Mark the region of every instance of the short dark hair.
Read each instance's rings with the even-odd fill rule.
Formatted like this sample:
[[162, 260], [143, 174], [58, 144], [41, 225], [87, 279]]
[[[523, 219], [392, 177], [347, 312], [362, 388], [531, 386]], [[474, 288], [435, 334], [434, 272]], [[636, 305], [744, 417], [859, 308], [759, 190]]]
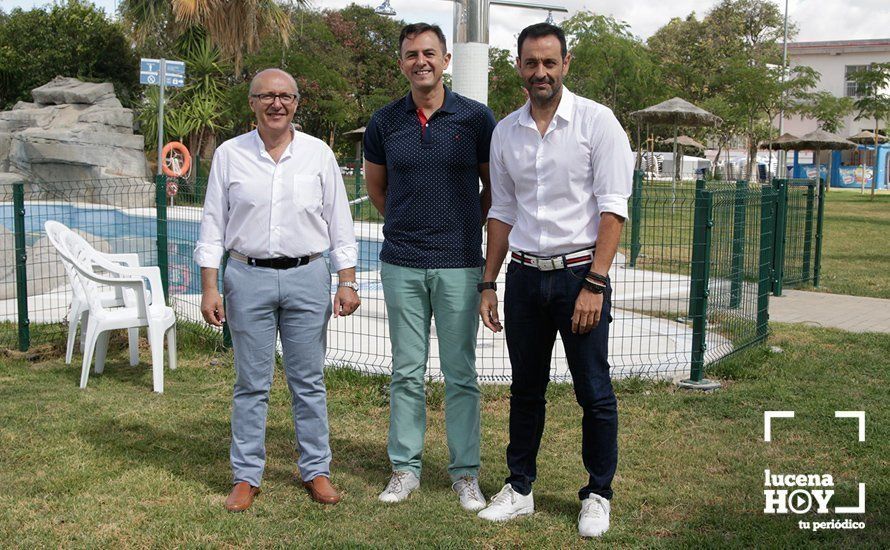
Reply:
[[552, 35], [557, 37], [561, 46], [561, 55], [564, 60], [568, 53], [566, 39], [564, 31], [560, 27], [547, 23], [538, 23], [529, 26], [522, 30], [518, 38], [518, 55], [521, 59], [521, 51], [523, 43], [527, 38], [539, 38]]
[[421, 22], [407, 25], [402, 28], [399, 38], [399, 56], [401, 56], [401, 48], [405, 39], [427, 32], [433, 32], [438, 38], [442, 48], [443, 56], [447, 51], [447, 47], [445, 35], [439, 26]]

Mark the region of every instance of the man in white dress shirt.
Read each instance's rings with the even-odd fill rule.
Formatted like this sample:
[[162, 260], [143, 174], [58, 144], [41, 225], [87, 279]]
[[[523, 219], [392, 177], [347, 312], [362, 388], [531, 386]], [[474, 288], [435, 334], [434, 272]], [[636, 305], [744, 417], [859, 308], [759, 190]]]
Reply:
[[[511, 402], [507, 463], [510, 474], [503, 488], [478, 516], [497, 522], [534, 512], [532, 485], [537, 475], [536, 460], [545, 422], [545, 392], [549, 380], [551, 355], [557, 332], [562, 338], [578, 404], [582, 407], [582, 457], [589, 479], [579, 493], [582, 504], [578, 527], [581, 536], [599, 536], [608, 529], [613, 480], [617, 462], [617, 403], [610, 381], [607, 351], [611, 290], [608, 274], [618, 246], [631, 189], [633, 160], [627, 136], [608, 107], [575, 95], [561, 85], [571, 60], [561, 28], [544, 23], [530, 26], [519, 35], [517, 65], [530, 101], [498, 123], [492, 138], [490, 164], [493, 204], [488, 216], [488, 246], [483, 282], [494, 282], [509, 249], [511, 253], [504, 296], [506, 336], [512, 371]], [[484, 325], [496, 332], [501, 330], [495, 289], [487, 289], [482, 292], [480, 314]]]
[[[285, 375], [292, 397], [292, 410], [300, 454], [298, 465], [303, 484], [314, 500], [332, 505], [341, 498], [330, 482], [331, 456], [323, 371], [327, 323], [332, 311], [330, 292], [331, 275], [321, 253], [330, 251], [330, 261], [340, 280], [333, 302], [333, 315], [351, 315], [360, 304], [355, 279], [357, 247], [345, 189], [334, 154], [324, 142], [294, 130], [292, 122], [299, 98], [296, 82], [287, 72], [268, 68], [255, 76], [250, 87], [249, 105], [256, 115], [257, 129], [223, 143], [215, 152], [208, 184], [200, 233], [194, 256], [202, 275], [202, 314], [207, 322], [218, 327], [226, 321], [231, 332], [236, 376], [233, 395], [230, 456], [234, 485], [224, 507], [232, 512], [249, 509], [259, 489], [265, 464], [265, 426], [276, 351], [276, 337], [280, 335]], [[224, 276], [226, 312], [217, 285], [219, 264], [227, 250], [229, 254]]]

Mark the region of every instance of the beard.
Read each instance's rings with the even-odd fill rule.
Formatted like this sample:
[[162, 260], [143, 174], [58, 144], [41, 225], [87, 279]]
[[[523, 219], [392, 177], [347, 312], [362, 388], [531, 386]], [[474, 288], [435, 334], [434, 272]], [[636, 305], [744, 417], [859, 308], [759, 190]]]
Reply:
[[[543, 78], [532, 78], [526, 81], [525, 85], [530, 97], [540, 103], [547, 103], [554, 99], [559, 93], [561, 90], [561, 79], [558, 83], [554, 78], [548, 76]], [[534, 85], [539, 83], [544, 83], [549, 84], [550, 88], [548, 89], [536, 89]]]

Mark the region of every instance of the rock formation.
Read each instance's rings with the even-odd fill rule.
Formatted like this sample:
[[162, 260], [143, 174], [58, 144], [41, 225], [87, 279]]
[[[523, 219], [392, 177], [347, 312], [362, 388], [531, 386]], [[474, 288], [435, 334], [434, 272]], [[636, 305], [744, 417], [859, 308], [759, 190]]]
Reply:
[[[133, 207], [151, 205], [154, 197], [150, 171], [144, 153], [144, 137], [133, 133], [133, 111], [122, 107], [110, 83], [86, 83], [73, 78], [59, 77], [32, 91], [33, 103], [19, 102], [10, 111], [0, 112], [0, 182], [27, 181], [29, 198], [92, 202]], [[126, 177], [127, 193], [120, 193], [120, 187], [124, 181]], [[76, 190], [76, 196], [66, 196], [67, 192]], [[134, 183], [145, 192], [133, 190]]]

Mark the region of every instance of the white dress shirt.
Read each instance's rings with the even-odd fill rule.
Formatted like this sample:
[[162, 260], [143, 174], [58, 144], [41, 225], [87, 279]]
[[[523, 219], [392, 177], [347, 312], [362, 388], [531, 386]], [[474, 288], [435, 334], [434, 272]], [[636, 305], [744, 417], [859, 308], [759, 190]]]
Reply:
[[323, 141], [294, 130], [292, 140], [276, 164], [266, 150], [258, 132], [254, 130], [225, 142], [215, 151], [207, 188], [199, 237], [193, 258], [200, 267], [219, 268], [224, 252], [230, 249], [253, 258], [302, 257], [329, 250], [332, 267], [335, 271], [356, 266], [357, 248], [346, 191], [338, 165], [331, 149]]
[[627, 219], [627, 201], [632, 189], [633, 156], [627, 135], [609, 108], [598, 103], [575, 95], [563, 86], [560, 104], [543, 138], [531, 116], [529, 102], [500, 121], [494, 131], [491, 143], [490, 168], [492, 203], [488, 216], [512, 226], [509, 241], [510, 249], [540, 256], [558, 255], [590, 247], [596, 242], [601, 214], [608, 211]]

